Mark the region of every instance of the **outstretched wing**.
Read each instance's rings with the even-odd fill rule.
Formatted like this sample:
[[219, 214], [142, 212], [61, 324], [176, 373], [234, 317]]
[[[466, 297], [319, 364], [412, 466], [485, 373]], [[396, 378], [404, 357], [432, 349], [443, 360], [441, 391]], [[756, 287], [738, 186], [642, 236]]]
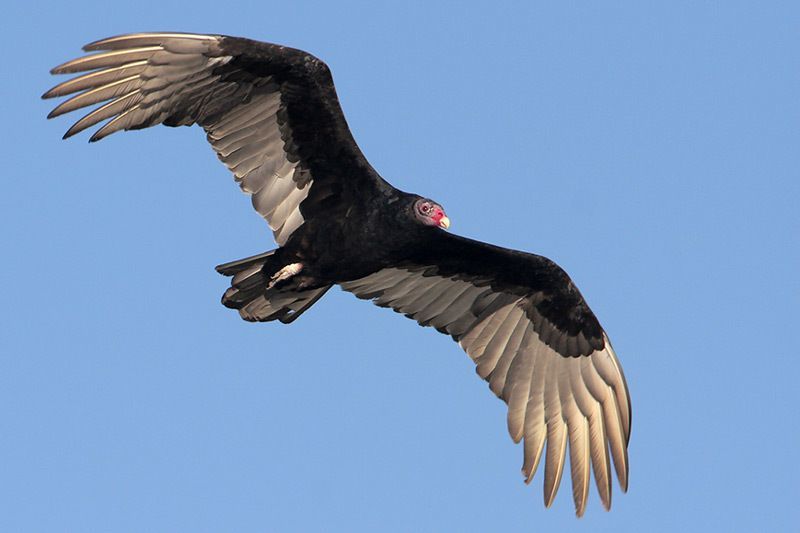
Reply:
[[138, 33], [104, 39], [85, 46], [84, 51], [100, 51], [54, 67], [52, 74], [89, 72], [58, 85], [43, 95], [43, 99], [79, 93], [57, 106], [47, 118], [108, 101], [77, 121], [65, 134], [66, 138], [110, 118], [89, 140], [95, 141], [119, 130], [141, 129], [161, 123], [170, 126], [198, 124], [204, 128], [211, 145], [245, 192], [251, 194], [254, 207], [268, 222], [278, 243], [282, 246], [297, 228], [310, 219], [324, 205], [326, 210], [347, 205], [352, 197], [386, 186], [363, 156], [352, 137], [340, 107], [328, 66], [312, 55], [292, 48], [227, 36], [172, 33]]
[[628, 391], [620, 364], [604, 331], [565, 271], [544, 257], [504, 249], [434, 230], [429, 241], [421, 244], [413, 257], [406, 262], [342, 284], [344, 289], [381, 306], [390, 308], [453, 337], [477, 365], [477, 373], [488, 382], [491, 390], [508, 404], [508, 429], [514, 442], [524, 441], [524, 462], [522, 470], [527, 483], [533, 477], [547, 442], [545, 457], [544, 496], [546, 506], [551, 505], [561, 480], [568, 442], [576, 514], [583, 515], [587, 501], [591, 468], [604, 507], [611, 508], [611, 456], [623, 491], [627, 490], [628, 476], [627, 446], [630, 433], [631, 415]]

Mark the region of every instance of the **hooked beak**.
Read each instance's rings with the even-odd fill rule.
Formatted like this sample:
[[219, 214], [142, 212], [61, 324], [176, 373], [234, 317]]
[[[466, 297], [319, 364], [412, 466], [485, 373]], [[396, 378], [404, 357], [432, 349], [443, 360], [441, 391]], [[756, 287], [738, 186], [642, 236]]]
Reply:
[[450, 221], [448, 217], [446, 216], [442, 216], [439, 220], [438, 224], [440, 225], [438, 226], [444, 229], [448, 229], [450, 225]]

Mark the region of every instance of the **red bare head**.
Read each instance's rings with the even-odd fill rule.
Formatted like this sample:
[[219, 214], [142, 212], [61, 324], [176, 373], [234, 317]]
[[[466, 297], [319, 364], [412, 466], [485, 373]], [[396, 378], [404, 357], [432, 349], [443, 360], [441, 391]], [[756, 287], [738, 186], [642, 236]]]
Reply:
[[429, 226], [439, 227], [445, 229], [449, 228], [450, 222], [443, 209], [439, 204], [429, 199], [422, 199], [416, 201], [413, 206], [414, 216], [422, 223]]

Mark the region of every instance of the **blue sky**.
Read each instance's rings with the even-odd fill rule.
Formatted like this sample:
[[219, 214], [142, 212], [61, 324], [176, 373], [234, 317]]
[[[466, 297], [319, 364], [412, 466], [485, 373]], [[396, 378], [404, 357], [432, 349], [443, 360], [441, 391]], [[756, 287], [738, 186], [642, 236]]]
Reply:
[[[3, 85], [4, 194], [0, 198], [4, 304], [0, 313], [0, 531], [148, 531], [796, 531], [800, 525], [797, 482], [800, 439], [797, 350], [800, 174], [800, 8], [788, 2], [537, 3], [413, 3], [199, 2], [190, 7], [143, 1], [122, 7], [79, 1], [49, 6], [15, 2], [5, 9], [6, 81]], [[566, 479], [551, 510], [542, 508], [541, 472], [527, 488], [519, 475], [523, 451], [506, 436], [504, 406], [475, 374], [472, 363], [449, 338], [335, 290], [293, 325], [248, 324], [218, 303], [228, 281], [214, 273], [213, 265], [271, 249], [271, 235], [204, 141], [201, 130], [161, 128], [118, 134], [90, 146], [85, 135], [61, 142], [70, 119], [44, 120], [52, 104], [38, 97], [56, 82], [48, 68], [78, 55], [81, 45], [101, 37], [144, 29], [224, 33], [287, 44], [314, 52], [331, 66], [349, 125], [370, 162], [395, 186], [440, 200], [459, 234], [549, 256], [569, 272], [606, 328], [624, 366], [633, 402], [630, 491], [604, 513], [593, 486], [586, 517], [576, 520]]]

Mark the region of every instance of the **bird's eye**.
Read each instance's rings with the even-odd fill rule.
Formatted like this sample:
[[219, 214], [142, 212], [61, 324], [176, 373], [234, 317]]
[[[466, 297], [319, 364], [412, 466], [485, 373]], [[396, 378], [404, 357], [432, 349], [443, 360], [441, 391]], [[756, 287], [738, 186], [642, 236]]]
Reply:
[[424, 213], [428, 213], [430, 210], [430, 205], [426, 204], [422, 204], [420, 208], [421, 212]]

